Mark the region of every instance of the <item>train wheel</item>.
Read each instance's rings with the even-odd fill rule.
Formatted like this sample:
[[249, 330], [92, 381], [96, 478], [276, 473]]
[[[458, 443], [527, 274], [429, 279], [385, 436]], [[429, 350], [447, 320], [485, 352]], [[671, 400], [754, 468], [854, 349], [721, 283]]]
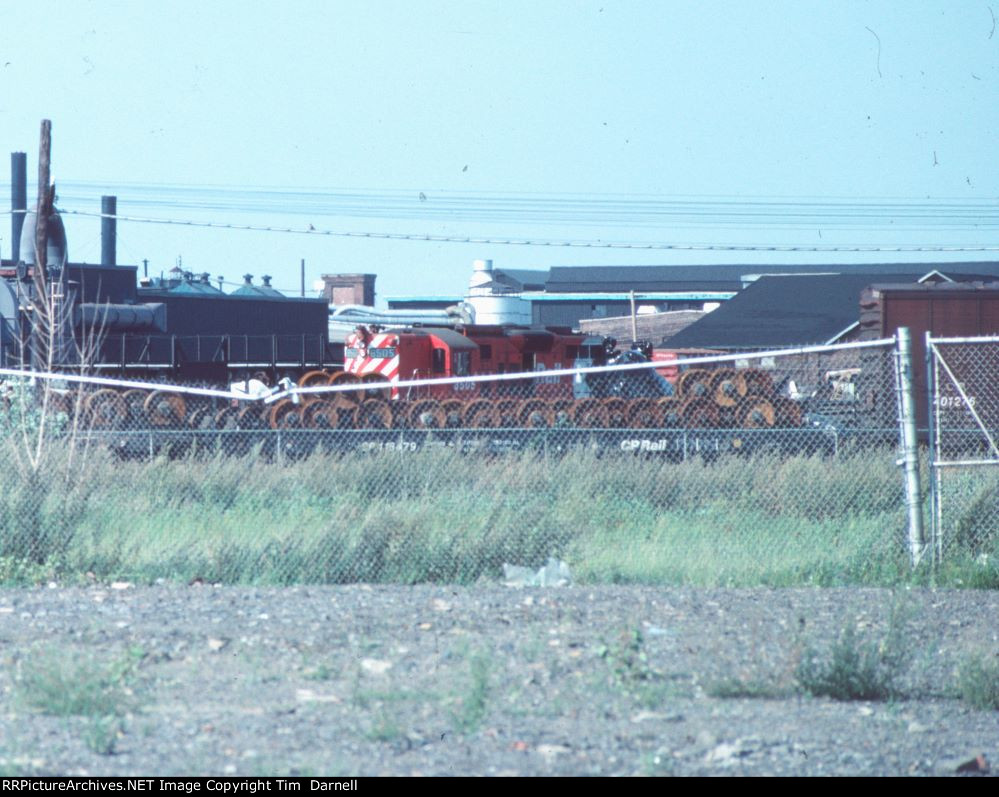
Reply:
[[117, 428], [125, 424], [128, 418], [128, 407], [121, 395], [117, 391], [110, 389], [102, 389], [91, 394], [85, 401], [84, 407], [92, 427], [101, 429], [110, 428]]
[[423, 429], [440, 429], [446, 426], [446, 416], [441, 403], [434, 399], [423, 399], [412, 404], [409, 414], [409, 423], [412, 428]]
[[386, 401], [391, 400], [391, 384], [387, 378], [380, 374], [369, 373], [362, 376], [360, 381], [365, 387], [363, 394], [364, 399], [382, 399]]
[[698, 397], [692, 397], [683, 402], [680, 408], [680, 415], [683, 426], [690, 429], [699, 428], [718, 428], [720, 418], [718, 406], [708, 398]]
[[683, 398], [708, 396], [710, 394], [711, 372], [703, 369], [698, 369], [694, 368], [683, 372], [680, 376], [677, 383], [677, 394]]
[[236, 428], [242, 430], [255, 430], [265, 428], [266, 422], [258, 406], [254, 404], [250, 404], [238, 410], [236, 417]]
[[303, 413], [303, 423], [306, 428], [315, 429], [334, 429], [338, 427], [339, 421], [339, 414], [337, 406], [333, 401], [325, 400], [318, 400], [307, 405]]
[[214, 428], [221, 430], [234, 430], [238, 428], [238, 422], [239, 408], [234, 406], [228, 406], [219, 410], [215, 415], [213, 420], [214, 424]]
[[679, 428], [683, 425], [681, 413], [682, 400], [674, 396], [661, 397], [657, 402], [657, 406], [661, 413], [661, 421], [663, 428]]
[[214, 428], [214, 421], [212, 409], [207, 406], [201, 406], [190, 412], [187, 417], [186, 424], [189, 428], [196, 430], [208, 430]]
[[747, 395], [748, 387], [745, 377], [741, 372], [731, 369], [722, 369], [713, 373], [711, 381], [711, 394], [716, 404], [720, 407], [734, 407]]
[[500, 414], [496, 403], [485, 399], [472, 400], [466, 405], [463, 417], [464, 426], [470, 428], [497, 428], [500, 424]]
[[186, 413], [186, 402], [182, 395], [160, 390], [148, 395], [143, 404], [143, 408], [147, 419], [154, 426], [165, 428], [182, 426]]
[[[315, 370], [304, 373], [298, 380], [296, 385], [301, 388], [310, 388], [324, 386], [328, 384], [330, 375], [328, 371], [324, 370]], [[311, 393], [299, 394], [300, 405], [303, 406], [323, 398], [323, 394]]]
[[576, 426], [584, 428], [607, 428], [609, 424], [607, 407], [598, 400], [593, 398], [585, 398], [578, 401], [573, 409], [573, 420]]
[[554, 425], [557, 427], [566, 427], [572, 425], [572, 411], [574, 404], [572, 399], [565, 398], [557, 399], [552, 402], [552, 407], [554, 414]]
[[297, 404], [291, 399], [286, 398], [278, 401], [270, 408], [267, 414], [267, 422], [271, 429], [298, 429], [303, 427], [304, 406]]
[[803, 417], [800, 405], [792, 399], [784, 397], [780, 397], [773, 400], [774, 407], [776, 415], [776, 424], [782, 427], [800, 427], [803, 423]]
[[463, 418], [465, 407], [465, 402], [457, 399], [450, 399], [442, 402], [442, 408], [445, 414], [447, 428], [460, 428], [463, 424]]
[[628, 413], [629, 425], [633, 428], [661, 428], [663, 412], [656, 400], [651, 398], [637, 398], [630, 401], [628, 405]]
[[393, 425], [393, 416], [391, 407], [386, 400], [379, 398], [369, 398], [359, 404], [355, 410], [353, 418], [355, 428], [362, 429], [380, 429], [384, 430], [391, 429]]
[[139, 424], [145, 420], [146, 416], [144, 408], [144, 404], [149, 395], [149, 391], [142, 389], [130, 389], [123, 392], [121, 396], [128, 408], [128, 416], [130, 423], [135, 425]]
[[329, 384], [330, 374], [324, 370], [313, 370], [305, 373], [297, 380], [297, 387], [312, 387], [325, 385]]
[[769, 397], [773, 395], [774, 387], [770, 374], [765, 371], [755, 368], [750, 368], [743, 371], [743, 376], [747, 386], [747, 395]]
[[518, 409], [518, 425], [528, 428], [551, 428], [555, 422], [555, 413], [553, 404], [541, 399], [524, 399]]
[[738, 409], [738, 418], [740, 426], [751, 429], [762, 428], [770, 428], [776, 425], [776, 412], [772, 403], [764, 397], [751, 397], [744, 400]]
[[601, 400], [607, 411], [607, 422], [609, 427], [614, 428], [622, 428], [627, 427], [629, 423], [628, 406], [628, 401], [620, 397], [611, 397]]
[[[359, 389], [357, 390], [347, 390], [334, 392], [329, 395], [330, 399], [336, 401], [339, 405], [344, 407], [356, 405], [362, 401], [363, 391]], [[342, 371], [335, 373], [329, 377], [328, 383], [330, 386], [341, 387], [349, 385], [359, 385], [361, 381], [357, 375], [349, 372]]]
[[47, 393], [48, 407], [48, 411], [55, 414], [64, 413], [69, 417], [72, 417], [75, 403], [75, 394], [71, 392], [62, 392], [50, 389]]
[[389, 403], [392, 415], [392, 428], [397, 429], [403, 429], [408, 427], [408, 418], [409, 406], [404, 400], [396, 400]]
[[495, 403], [500, 417], [499, 426], [503, 428], [513, 428], [519, 425], [518, 413], [521, 401], [521, 399], [513, 398], [506, 398]]

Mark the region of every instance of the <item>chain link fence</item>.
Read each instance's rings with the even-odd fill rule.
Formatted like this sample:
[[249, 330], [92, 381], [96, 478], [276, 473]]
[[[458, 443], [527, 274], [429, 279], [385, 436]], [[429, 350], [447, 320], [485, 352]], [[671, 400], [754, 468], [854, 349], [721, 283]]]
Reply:
[[158, 384], [6, 378], [1, 416], [0, 465], [5, 475], [0, 502], [0, 581], [81, 578], [280, 584], [367, 582], [471, 582], [556, 573], [579, 582], [688, 583], [717, 585], [897, 582], [908, 573], [905, 502], [899, 468], [895, 360], [892, 340], [873, 343], [654, 363], [431, 380], [418, 377], [388, 381], [376, 374], [316, 371], [269, 386], [262, 377], [217, 390]]
[[929, 352], [931, 456], [931, 525], [936, 559], [940, 562], [974, 561], [982, 565], [999, 562], [999, 385], [996, 381], [996, 366], [999, 361], [999, 338], [929, 338]]

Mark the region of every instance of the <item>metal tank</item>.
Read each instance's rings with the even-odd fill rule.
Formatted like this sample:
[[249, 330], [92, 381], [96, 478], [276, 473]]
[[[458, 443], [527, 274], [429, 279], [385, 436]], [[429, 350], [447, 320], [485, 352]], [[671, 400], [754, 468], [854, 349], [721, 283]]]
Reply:
[[[46, 262], [48, 266], [62, 268], [68, 261], [68, 250], [65, 229], [61, 218], [57, 212], [53, 212], [49, 217], [47, 230], [48, 240], [46, 254]], [[18, 259], [28, 265], [34, 265], [36, 258], [35, 233], [37, 221], [37, 215], [35, 211], [28, 211], [25, 215], [25, 219], [21, 231]]]

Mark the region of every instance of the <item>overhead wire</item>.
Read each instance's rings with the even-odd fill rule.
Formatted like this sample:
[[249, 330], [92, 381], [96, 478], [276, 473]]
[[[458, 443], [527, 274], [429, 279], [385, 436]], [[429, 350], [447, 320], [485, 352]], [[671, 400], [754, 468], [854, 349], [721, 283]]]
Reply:
[[435, 235], [429, 234], [373, 231], [352, 231], [328, 229], [285, 227], [135, 216], [60, 208], [62, 214], [101, 218], [113, 218], [119, 221], [192, 227], [360, 239], [519, 246], [562, 247], [601, 249], [683, 251], [772, 252], [856, 253], [869, 252], [974, 252], [999, 251], [999, 245], [833, 245], [733, 244], [616, 241], [494, 236]]
[[999, 228], [999, 199], [950, 198], [917, 200], [909, 198], [660, 196], [640, 194], [588, 194], [392, 189], [317, 188], [313, 189], [234, 187], [185, 184], [150, 185], [135, 183], [120, 184], [74, 182], [58, 184], [62, 200], [82, 200], [92, 197], [95, 190], [125, 190], [129, 205], [137, 209], [168, 206], [177, 210], [210, 211], [431, 221], [468, 221], [485, 223], [562, 224], [577, 226], [658, 226], [707, 225], [718, 227], [763, 225], [788, 229], [822, 227], [884, 228], [988, 229]]

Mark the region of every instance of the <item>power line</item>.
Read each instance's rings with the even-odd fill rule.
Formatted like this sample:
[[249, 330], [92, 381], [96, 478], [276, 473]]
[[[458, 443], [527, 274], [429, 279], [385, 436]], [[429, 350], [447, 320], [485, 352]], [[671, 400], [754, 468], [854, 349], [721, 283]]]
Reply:
[[563, 247], [602, 249], [686, 251], [720, 251], [735, 252], [748, 251], [771, 252], [855, 253], [870, 252], [974, 252], [999, 251], [999, 245], [915, 245], [911, 246], [889, 245], [783, 245], [644, 242], [617, 242], [499, 237], [489, 236], [465, 236], [380, 232], [345, 231], [325, 229], [265, 226], [130, 216], [59, 208], [61, 214], [100, 218], [113, 218], [119, 221], [193, 227], [363, 239], [520, 246]]
[[825, 227], [904, 227], [966, 229], [999, 228], [999, 199], [951, 198], [918, 200], [894, 197], [875, 198], [663, 196], [636, 194], [558, 194], [436, 190], [426, 193], [410, 189], [290, 188], [251, 188], [181, 184], [119, 184], [72, 182], [59, 184], [63, 200], [85, 201], [97, 189], [102, 191], [122, 189], [129, 197], [129, 206], [140, 208], [169, 206], [176, 209], [295, 215], [489, 222], [516, 222], [520, 224], [570, 224], [578, 226], [708, 225], [712, 226]]

